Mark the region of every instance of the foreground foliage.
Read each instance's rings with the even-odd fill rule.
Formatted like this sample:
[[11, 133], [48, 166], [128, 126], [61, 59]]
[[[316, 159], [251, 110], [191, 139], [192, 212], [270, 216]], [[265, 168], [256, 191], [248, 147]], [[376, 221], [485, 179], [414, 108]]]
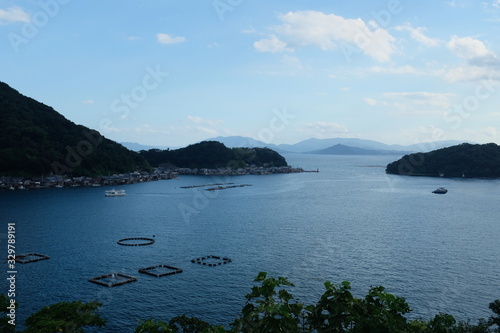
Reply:
[[[500, 333], [500, 299], [490, 303], [489, 307], [494, 314], [489, 319], [479, 319], [476, 325], [467, 321], [458, 321], [450, 314], [440, 313], [428, 321], [420, 320], [407, 320], [406, 315], [412, 311], [404, 298], [387, 293], [383, 286], [371, 287], [365, 297], [359, 298], [352, 295], [350, 283], [345, 281], [337, 285], [327, 281], [324, 285], [326, 290], [316, 304], [305, 305], [297, 300], [290, 292], [294, 285], [285, 277], [269, 278], [265, 272], [260, 272], [254, 281], [258, 283], [246, 297], [246, 303], [239, 316], [226, 329], [222, 326], [213, 326], [202, 320], [184, 315], [173, 318], [168, 322], [152, 319], [140, 321], [134, 333], [266, 333], [281, 332], [292, 333], [296, 332], [307, 333], [451, 333]], [[23, 333], [83, 332], [83, 328], [87, 326], [103, 327], [105, 323], [96, 312], [101, 304], [97, 302], [84, 303], [80, 302], [64, 302], [45, 307], [25, 320], [28, 328]], [[1, 332], [14, 332], [13, 328], [8, 326], [7, 322], [0, 321]], [[0, 300], [0, 305], [6, 305], [7, 299], [4, 295]]]
[[27, 329], [23, 333], [42, 333], [65, 332], [79, 333], [84, 332], [83, 327], [90, 326], [94, 326], [101, 327], [105, 326], [105, 321], [98, 315], [94, 313], [102, 304], [98, 302], [94, 302], [84, 303], [80, 301], [63, 302], [44, 307], [39, 311], [29, 316], [26, 320]]

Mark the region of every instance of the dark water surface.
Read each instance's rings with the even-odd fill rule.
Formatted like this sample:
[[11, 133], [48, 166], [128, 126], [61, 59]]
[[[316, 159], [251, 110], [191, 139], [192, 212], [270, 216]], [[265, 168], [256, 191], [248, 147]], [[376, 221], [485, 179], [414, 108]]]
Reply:
[[[412, 316], [427, 319], [440, 311], [449, 313], [461, 319], [489, 316], [488, 303], [500, 297], [500, 181], [392, 176], [385, 174], [385, 165], [401, 156], [342, 156], [288, 155], [289, 164], [311, 170], [319, 168], [321, 172], [283, 175], [222, 177], [184, 176], [177, 179], [124, 186], [126, 197], [104, 198], [105, 187], [32, 190], [28, 191], [0, 191], [1, 244], [6, 258], [6, 235], [8, 222], [16, 223], [16, 250], [18, 254], [33, 252], [49, 255], [51, 259], [28, 264], [17, 264], [16, 299], [20, 306], [16, 319], [20, 323], [43, 306], [57, 302], [78, 300], [102, 302], [101, 314], [109, 323], [101, 332], [132, 332], [139, 319], [154, 318], [167, 321], [174, 316], [184, 314], [196, 316], [213, 324], [227, 324], [237, 316], [258, 272], [265, 271], [274, 276], [286, 276], [297, 286], [291, 291], [305, 303], [314, 303], [323, 292], [323, 282], [351, 281], [356, 296], [363, 296], [371, 285], [384, 285], [389, 292], [406, 298], [413, 309]], [[89, 282], [89, 278], [113, 272], [135, 276], [139, 281], [109, 289]], [[160, 264], [182, 268], [184, 273], [158, 278], [138, 273], [138, 269]], [[181, 186], [206, 184], [217, 182], [231, 182], [253, 186], [209, 192], [202, 188], [182, 189]], [[215, 255], [232, 258], [231, 264], [209, 267], [191, 263], [191, 259], [207, 255]], [[119, 246], [117, 240], [129, 237], [154, 237], [156, 243], [149, 246]], [[435, 195], [430, 192], [441, 185], [449, 189], [446, 195]], [[3, 259], [2, 280], [6, 281], [7, 264]], [[4, 282], [1, 290], [8, 290], [8, 284]]]

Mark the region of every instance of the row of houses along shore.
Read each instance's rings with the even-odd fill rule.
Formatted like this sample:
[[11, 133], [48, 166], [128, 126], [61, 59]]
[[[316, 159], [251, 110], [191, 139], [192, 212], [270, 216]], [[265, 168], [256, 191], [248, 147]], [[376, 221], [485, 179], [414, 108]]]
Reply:
[[244, 168], [234, 169], [226, 167], [214, 169], [198, 168], [172, 168], [166, 169], [162, 168], [158, 168], [153, 172], [142, 171], [123, 174], [116, 174], [108, 176], [86, 177], [83, 176], [75, 177], [64, 175], [53, 175], [29, 178], [25, 177], [0, 177], [0, 189], [19, 190], [26, 189], [49, 188], [75, 187], [98, 186], [114, 186], [131, 184], [143, 182], [171, 179], [177, 178], [180, 175], [263, 175], [285, 173], [299, 173], [305, 171], [301, 168], [294, 168], [289, 166], [283, 167], [259, 167], [251, 166]]
[[176, 178], [178, 174], [174, 172], [169, 172], [160, 170], [156, 170], [151, 173], [145, 171], [120, 174], [116, 174], [108, 176], [87, 177], [81, 176], [76, 177], [64, 175], [55, 175], [27, 178], [29, 177], [8, 177], [6, 176], [0, 177], [0, 189], [19, 190], [27, 189], [50, 188], [75, 187], [100, 186], [114, 186], [132, 184], [136, 183]]

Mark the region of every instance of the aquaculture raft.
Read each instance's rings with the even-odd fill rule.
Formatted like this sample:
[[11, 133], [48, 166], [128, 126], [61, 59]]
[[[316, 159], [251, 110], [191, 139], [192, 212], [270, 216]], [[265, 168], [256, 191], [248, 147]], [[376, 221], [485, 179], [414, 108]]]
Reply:
[[107, 274], [96, 277], [89, 279], [89, 281], [103, 286], [110, 287], [121, 285], [132, 282], [137, 281], [137, 279], [131, 276], [119, 273], [110, 273], [112, 274]]
[[139, 269], [139, 272], [142, 273], [147, 274], [158, 277], [176, 274], [184, 272], [182, 270], [182, 269], [166, 265], [156, 265], [158, 266], [153, 266]]
[[35, 253], [27, 253], [29, 254], [16, 255], [15, 260], [17, 262], [25, 264], [26, 263], [36, 262], [37, 261], [49, 259], [50, 257], [46, 255]]
[[216, 256], [212, 255], [208, 255], [208, 256], [192, 259], [191, 262], [212, 267], [215, 266], [226, 264], [232, 262], [232, 260], [228, 258], [224, 257]]
[[[127, 238], [121, 239], [117, 242], [117, 244], [125, 246], [143, 246], [150, 245], [155, 243], [155, 240], [151, 238], [141, 237], [135, 237], [131, 238]], [[145, 241], [143, 242], [126, 243], [129, 241]]]

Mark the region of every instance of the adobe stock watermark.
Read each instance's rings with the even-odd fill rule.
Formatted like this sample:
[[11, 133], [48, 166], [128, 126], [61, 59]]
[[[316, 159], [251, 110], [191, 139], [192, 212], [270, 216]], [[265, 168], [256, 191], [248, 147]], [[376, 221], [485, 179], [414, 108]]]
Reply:
[[[291, 124], [291, 120], [295, 119], [296, 115], [288, 113], [285, 106], [281, 110], [277, 109], [272, 109], [272, 115], [269, 120], [267, 126], [262, 128], [258, 133], [257, 138], [261, 141], [268, 143], [270, 143], [274, 140], [275, 135], [283, 131]], [[193, 194], [191, 202], [190, 204], [182, 203], [178, 205], [179, 210], [183, 218], [185, 223], [190, 223], [191, 217], [200, 213], [209, 206], [211, 201], [219, 195], [218, 191], [214, 191], [198, 190], [198, 188], [192, 188]], [[220, 184], [231, 183], [234, 176], [228, 175], [213, 175], [211, 178], [211, 183]], [[231, 167], [234, 162], [229, 162], [227, 167]]]
[[481, 105], [481, 103], [489, 99], [496, 91], [496, 86], [498, 86], [498, 82], [493, 81], [491, 78], [487, 80], [481, 80], [479, 84], [475, 88], [473, 93], [467, 96], [463, 99], [461, 103], [457, 103], [453, 105], [452, 110], [448, 110], [443, 117], [444, 120], [449, 123], [453, 123], [452, 129], [457, 130], [459, 129], [463, 122], [463, 120], [469, 118], [473, 112], [477, 111]]
[[[192, 188], [191, 190], [193, 193], [192, 199], [190, 204], [182, 203], [178, 205], [179, 210], [185, 223], [189, 224], [193, 215], [197, 215], [209, 206], [212, 199], [216, 198], [219, 194], [220, 191], [209, 191], [202, 189]], [[231, 182], [231, 178], [229, 175], [225, 175], [223, 178], [219, 176], [211, 176], [211, 182], [214, 182], [214, 184], [223, 184]]]
[[[120, 97], [113, 100], [111, 104], [111, 111], [119, 116], [123, 118], [128, 116], [131, 109], [136, 108], [146, 99], [149, 93], [159, 87], [162, 82], [169, 76], [169, 73], [161, 71], [160, 65], [156, 65], [156, 67], [146, 66], [146, 73], [143, 77], [140, 84], [135, 86], [127, 93], [123, 93]], [[70, 173], [82, 163], [85, 157], [89, 156], [94, 150], [98, 146], [102, 143], [104, 137], [99, 132], [92, 130], [83, 130], [82, 135], [86, 138], [81, 140], [74, 146], [66, 146], [66, 155], [64, 161], [53, 161], [51, 164], [53, 172], [58, 175], [62, 175]], [[100, 130], [109, 131], [113, 128], [113, 121], [109, 118], [104, 118], [100, 123]]]
[[[111, 102], [110, 110], [120, 118], [123, 119], [129, 116], [131, 109], [137, 108], [140, 104], [146, 100], [150, 93], [159, 87], [170, 74], [161, 70], [161, 65], [157, 64], [154, 68], [148, 65], [145, 69], [146, 73], [143, 77], [139, 84], [133, 87], [127, 92], [122, 94]], [[110, 131], [113, 126], [113, 121], [109, 118], [105, 118], [100, 121], [99, 128], [104, 131]]]
[[[443, 115], [443, 120], [447, 123], [451, 125], [451, 129], [456, 131], [462, 126], [465, 120], [472, 116], [475, 112], [479, 110], [482, 104], [493, 96], [496, 92], [500, 83], [490, 78], [480, 81], [474, 88], [472, 93], [464, 97], [460, 103], [456, 103], [448, 110]], [[399, 174], [406, 175], [410, 175], [415, 174], [415, 170], [424, 163], [425, 159], [424, 155], [420, 154], [411, 154], [399, 164], [398, 170]], [[445, 132], [443, 129], [433, 127], [431, 135], [427, 143], [422, 144], [423, 151], [428, 151], [435, 150], [436, 146], [435, 142], [447, 139]]]
[[227, 12], [231, 12], [244, 1], [242, 0], [215, 0], [211, 3], [218, 16], [220, 21], [224, 21], [224, 18]]
[[38, 3], [40, 9], [33, 14], [30, 21], [23, 24], [19, 33], [10, 32], [7, 37], [15, 53], [19, 52], [21, 46], [27, 44], [37, 36], [40, 30], [47, 26], [51, 20], [59, 14], [62, 6], [68, 4], [71, 0], [43, 0]]
[[290, 114], [287, 112], [287, 108], [283, 106], [282, 110], [274, 109], [272, 110], [273, 115], [269, 121], [268, 126], [261, 129], [258, 134], [258, 140], [268, 143], [272, 143], [274, 140], [276, 134], [283, 131], [290, 125], [290, 121], [296, 118], [296, 115]]
[[[400, 0], [389, 0], [385, 8], [377, 11], [371, 11], [370, 14], [371, 18], [382, 28], [387, 28], [392, 21], [394, 16], [403, 13], [404, 7]], [[366, 33], [362, 31], [358, 31], [355, 35], [353, 39], [353, 43], [341, 43], [340, 46], [342, 52], [347, 63], [351, 63], [353, 55], [361, 53], [364, 48], [369, 46], [369, 44], [373, 42], [373, 38]], [[406, 0], [407, 2], [412, 0]]]

